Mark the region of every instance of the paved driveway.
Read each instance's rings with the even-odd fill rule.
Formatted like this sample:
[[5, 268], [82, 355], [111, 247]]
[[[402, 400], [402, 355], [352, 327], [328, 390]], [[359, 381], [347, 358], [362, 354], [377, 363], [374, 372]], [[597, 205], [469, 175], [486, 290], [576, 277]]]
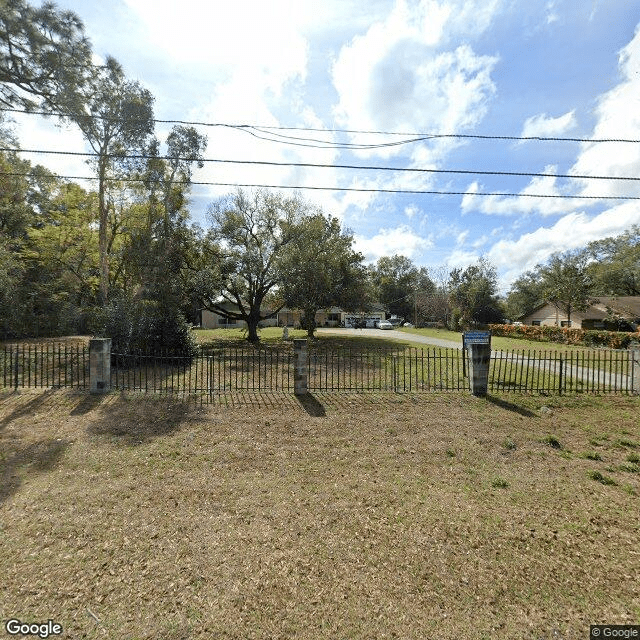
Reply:
[[378, 338], [397, 339], [409, 341], [421, 344], [426, 344], [448, 348], [453, 348], [462, 349], [462, 338], [457, 342], [409, 333], [393, 330], [371, 329], [362, 329], [318, 328], [315, 333], [322, 334], [345, 335], [351, 335], [356, 334]]

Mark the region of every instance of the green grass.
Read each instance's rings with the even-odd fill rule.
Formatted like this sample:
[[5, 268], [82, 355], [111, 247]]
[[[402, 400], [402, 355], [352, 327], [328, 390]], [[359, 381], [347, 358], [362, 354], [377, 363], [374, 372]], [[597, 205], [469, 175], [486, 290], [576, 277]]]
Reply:
[[[636, 451], [616, 446], [620, 437], [638, 441], [640, 398], [546, 398], [512, 395], [481, 399], [462, 394], [397, 395], [389, 394], [316, 394], [315, 399], [324, 412], [312, 415], [292, 394], [235, 394], [203, 409], [192, 403], [117, 393], [99, 397], [59, 391], [45, 394], [0, 393], [0, 445], [6, 459], [0, 465], [0, 510], [1, 514], [0, 599], [7, 616], [29, 621], [56, 619], [70, 639], [181, 640], [294, 638], [313, 640], [340, 638], [579, 638], [592, 620], [638, 623], [636, 580], [619, 578], [640, 572], [640, 557], [631, 553], [638, 536], [637, 501], [640, 473], [620, 468], [625, 458]], [[587, 451], [589, 438], [607, 431], [611, 437], [598, 448], [614, 469], [609, 472], [578, 456], [565, 460], [540, 442], [541, 435], [553, 433], [565, 450]], [[553, 406], [553, 412], [539, 412], [542, 404]]]

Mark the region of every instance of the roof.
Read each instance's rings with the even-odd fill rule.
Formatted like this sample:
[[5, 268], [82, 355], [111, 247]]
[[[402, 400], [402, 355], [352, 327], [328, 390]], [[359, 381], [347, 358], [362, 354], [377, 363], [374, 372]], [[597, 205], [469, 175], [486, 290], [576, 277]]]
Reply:
[[[627, 320], [636, 320], [640, 319], [640, 296], [598, 296], [590, 306], [584, 311], [578, 312], [581, 316], [586, 317], [597, 315], [599, 319], [605, 319], [609, 314], [609, 309], [616, 315]], [[519, 319], [528, 317], [540, 309], [553, 303], [544, 301], [525, 314], [520, 314]]]

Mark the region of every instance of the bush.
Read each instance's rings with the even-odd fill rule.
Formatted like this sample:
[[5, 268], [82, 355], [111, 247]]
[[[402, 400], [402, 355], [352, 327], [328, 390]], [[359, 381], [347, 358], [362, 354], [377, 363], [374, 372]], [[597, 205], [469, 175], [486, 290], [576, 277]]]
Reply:
[[547, 342], [554, 342], [563, 344], [593, 347], [603, 347], [615, 349], [627, 349], [634, 343], [640, 341], [640, 333], [621, 332], [598, 330], [590, 330], [549, 326], [491, 324], [490, 328], [492, 335], [504, 337], [521, 338], [534, 341]]
[[111, 303], [107, 308], [103, 309], [96, 320], [97, 328], [96, 333], [103, 337], [112, 338], [112, 352], [124, 354], [135, 353], [151, 353], [193, 356], [197, 352], [197, 347], [186, 320], [178, 311], [162, 309], [156, 301], [119, 299]]

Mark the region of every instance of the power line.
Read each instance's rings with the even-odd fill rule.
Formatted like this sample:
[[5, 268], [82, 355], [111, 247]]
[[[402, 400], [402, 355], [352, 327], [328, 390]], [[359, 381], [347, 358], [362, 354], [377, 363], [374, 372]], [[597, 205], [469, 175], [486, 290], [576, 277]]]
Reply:
[[[528, 136], [468, 134], [452, 133], [429, 133], [370, 130], [317, 128], [285, 126], [273, 126], [197, 121], [191, 121], [175, 119], [153, 119], [154, 123], [167, 124], [177, 124], [212, 127], [229, 128], [239, 130], [253, 130], [260, 133], [268, 133], [272, 131], [298, 131], [332, 133], [346, 133], [399, 136], [413, 136], [410, 139], [396, 143], [385, 143], [378, 146], [387, 146], [391, 144], [402, 144], [432, 139], [445, 138], [511, 141], [572, 142], [581, 143], [640, 143], [640, 139], [620, 138], [588, 138], [566, 137]], [[117, 121], [122, 119], [89, 114], [72, 114], [57, 112], [44, 112], [10, 108], [0, 108], [0, 111], [46, 116], [55, 116], [67, 118], [77, 117], [92, 118]], [[291, 139], [305, 140], [291, 135]], [[342, 143], [346, 146], [350, 143]]]
[[[415, 168], [361, 165], [267, 161], [204, 158], [197, 161], [208, 163], [255, 165], [285, 167], [324, 168], [376, 171], [389, 171], [440, 174], [477, 175], [489, 175], [515, 177], [543, 177], [590, 180], [640, 181], [640, 177], [634, 176], [612, 176], [573, 174], [561, 174], [496, 170], [451, 169]], [[0, 152], [11, 152], [73, 156], [88, 157], [96, 157], [100, 154], [93, 152], [81, 152], [27, 149], [16, 149], [9, 147], [0, 148]], [[109, 157], [134, 159], [182, 160], [186, 158], [178, 156], [158, 156], [146, 154], [114, 154]]]
[[[592, 200], [640, 200], [640, 196], [612, 196], [608, 195], [596, 196], [522, 193], [494, 192], [445, 191], [400, 189], [319, 186], [258, 184], [246, 183], [209, 182], [181, 180], [174, 180], [171, 184], [180, 184], [202, 186], [217, 186], [298, 190], [310, 190], [344, 192], [361, 192], [384, 193], [430, 195], [443, 195], [493, 197], [520, 197], [546, 199]], [[105, 178], [105, 181], [114, 182], [156, 184], [162, 184], [161, 180], [140, 178]], [[66, 176], [55, 176], [67, 180], [79, 180], [96, 181], [100, 179], [95, 176]], [[30, 177], [34, 174], [11, 172], [0, 172], [0, 175], [20, 177]]]

